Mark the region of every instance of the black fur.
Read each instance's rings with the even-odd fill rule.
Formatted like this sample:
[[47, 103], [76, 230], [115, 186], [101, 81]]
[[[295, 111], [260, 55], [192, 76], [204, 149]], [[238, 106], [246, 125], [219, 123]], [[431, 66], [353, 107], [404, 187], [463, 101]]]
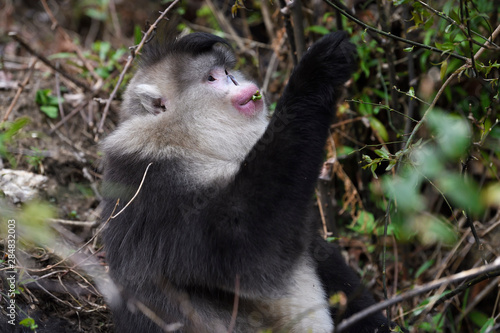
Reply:
[[[105, 162], [104, 220], [110, 215], [119, 197], [124, 205], [137, 189], [149, 162], [153, 162], [139, 194], [128, 208], [115, 219], [109, 221], [104, 238], [111, 275], [123, 292], [123, 301], [114, 311], [117, 332], [161, 332], [158, 326], [136, 309], [139, 300], [167, 324], [180, 323], [184, 326], [179, 332], [201, 332], [198, 321], [217, 316], [225, 325], [229, 325], [234, 302], [235, 284], [238, 279], [239, 314], [235, 332], [257, 332], [246, 319], [256, 312], [263, 314], [262, 325], [266, 324], [265, 309], [260, 309], [246, 299], [270, 296], [282, 287], [301, 256], [309, 251], [316, 262], [321, 279], [329, 295], [339, 290], [351, 295], [360, 284], [359, 280], [342, 259], [338, 250], [317, 239], [314, 229], [308, 218], [308, 209], [323, 156], [323, 150], [342, 84], [351, 76], [355, 47], [347, 41], [346, 33], [335, 33], [325, 37], [311, 47], [295, 69], [277, 106], [266, 132], [249, 153], [233, 180], [227, 185], [214, 184], [192, 188], [185, 180], [189, 166], [179, 159], [147, 160], [107, 150]], [[215, 43], [226, 43], [219, 38], [204, 34], [186, 36], [168, 49], [167, 55], [173, 52], [209, 52]], [[361, 322], [352, 332], [388, 332], [387, 321], [380, 313]], [[350, 303], [347, 316], [374, 303], [373, 298], [364, 291], [361, 298]], [[148, 63], [157, 61], [165, 55], [160, 52], [142, 59]], [[317, 254], [318, 247], [326, 256]]]
[[[195, 56], [214, 51], [214, 45], [218, 44], [223, 45], [229, 49], [230, 47], [229, 43], [225, 40], [217, 36], [211, 34], [199, 32], [200, 33], [194, 33], [179, 39], [174, 39], [169, 36], [157, 36], [157, 38], [153, 38], [144, 48], [141, 54], [139, 65], [142, 67], [149, 67], [164, 59], [170, 55], [184, 55]], [[220, 59], [217, 63], [224, 64], [231, 62], [234, 67], [235, 61], [234, 56], [231, 55], [229, 60], [228, 57], [227, 52], [218, 51], [217, 54]]]

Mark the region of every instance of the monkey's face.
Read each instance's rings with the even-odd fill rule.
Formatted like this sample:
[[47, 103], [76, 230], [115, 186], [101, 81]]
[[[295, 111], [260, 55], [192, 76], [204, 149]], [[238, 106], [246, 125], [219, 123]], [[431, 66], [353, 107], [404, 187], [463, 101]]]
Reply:
[[[216, 160], [238, 164], [263, 134], [268, 124], [268, 117], [266, 105], [257, 85], [247, 79], [237, 71], [233, 70], [235, 61], [234, 55], [227, 48], [215, 46], [212, 52], [199, 55], [178, 55], [167, 57], [150, 67], [140, 68], [128, 86], [122, 106], [121, 119], [121, 130], [124, 134], [123, 142], [128, 144], [120, 149], [148, 156], [164, 156], [172, 153], [172, 146], [184, 156], [189, 152], [193, 156], [206, 156], [198, 161], [207, 161], [206, 157]], [[115, 138], [114, 142], [121, 141]]]
[[[221, 61], [219, 54], [206, 54], [185, 61], [181, 75], [186, 78], [180, 80], [180, 89], [177, 93], [180, 98], [178, 108], [184, 119], [183, 123], [191, 124], [190, 128], [197, 139], [197, 147], [212, 155], [216, 155], [224, 159], [242, 159], [263, 133], [268, 124], [266, 103], [256, 84], [246, 79], [240, 72], [233, 70], [233, 63], [226, 61]], [[226, 156], [219, 156], [222, 152]]]
[[237, 71], [233, 70], [235, 60], [232, 53], [228, 53], [226, 49], [222, 48], [214, 48], [214, 52], [193, 57], [187, 57], [177, 60], [172, 75], [179, 83], [177, 92], [185, 112], [192, 112], [198, 116], [204, 117], [208, 113], [217, 118], [227, 117], [233, 121], [251, 122], [253, 118], [261, 116], [265, 113], [266, 107], [258, 86], [245, 78], [242, 74]]

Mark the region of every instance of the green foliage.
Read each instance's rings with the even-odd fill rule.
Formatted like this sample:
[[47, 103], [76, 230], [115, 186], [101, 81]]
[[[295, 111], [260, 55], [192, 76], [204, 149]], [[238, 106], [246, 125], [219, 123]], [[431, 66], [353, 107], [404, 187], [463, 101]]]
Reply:
[[20, 325], [28, 328], [31, 330], [35, 331], [38, 327], [38, 326], [33, 318], [32, 318], [29, 317], [24, 319], [19, 322]]
[[[112, 86], [113, 88], [117, 79], [110, 74], [123, 69], [121, 62], [122, 57], [127, 53], [127, 49], [123, 47], [116, 49], [113, 48], [110, 42], [104, 41], [95, 41], [92, 45], [91, 50], [83, 52], [84, 57], [88, 60], [92, 62], [95, 72], [99, 77], [106, 81], [103, 87], [106, 89]], [[50, 56], [49, 59], [65, 59], [69, 65], [76, 67], [83, 77], [91, 77], [91, 73], [89, 71], [80, 61], [76, 61], [77, 55], [73, 53], [57, 53]], [[135, 29], [135, 39], [139, 43], [142, 38], [142, 33], [140, 27], [136, 26]], [[122, 86], [126, 86], [127, 82], [131, 78], [131, 74], [127, 74], [122, 85]], [[55, 114], [53, 109], [49, 109], [52, 115]]]
[[488, 322], [490, 318], [482, 312], [473, 310], [468, 316], [475, 325], [479, 327], [484, 327], [482, 326], [486, 325], [488, 326]]
[[496, 323], [496, 319], [494, 318], [488, 318], [481, 327], [479, 333], [488, 333], [492, 332], [492, 330], [494, 326]]
[[421, 265], [415, 274], [415, 278], [418, 278], [426, 271], [435, 264], [435, 260], [427, 260]]
[[443, 324], [444, 320], [443, 318], [444, 314], [440, 313], [436, 314], [431, 317], [431, 321], [422, 322], [418, 324], [417, 328], [419, 328], [419, 332], [429, 332], [433, 333], [438, 332], [443, 332], [444, 326]]
[[308, 31], [316, 33], [321, 35], [325, 35], [329, 33], [330, 33], [329, 29], [325, 28], [327, 27], [316, 25], [312, 26], [310, 26], [306, 28], [307, 33]]
[[358, 218], [351, 224], [350, 228], [354, 231], [360, 234], [372, 234], [375, 230], [377, 226], [376, 222], [375, 224], [375, 219], [373, 214], [364, 210], [362, 210], [358, 212]]
[[127, 52], [125, 48], [121, 48], [114, 50], [109, 42], [101, 41], [97, 41], [92, 44], [92, 50], [97, 53], [98, 57], [93, 54], [88, 54], [89, 59], [97, 61], [98, 65], [95, 69], [96, 73], [103, 79], [107, 79], [113, 71], [122, 67], [119, 61], [126, 52]]
[[50, 118], [54, 119], [58, 117], [59, 113], [59, 108], [58, 110], [59, 102], [64, 102], [63, 98], [59, 98], [53, 95], [51, 89], [42, 89], [36, 91], [35, 102], [40, 106], [40, 110], [44, 113]]
[[109, 0], [83, 0], [80, 4], [84, 9], [84, 14], [96, 20], [101, 21], [106, 21], [109, 15], [108, 11], [109, 5]]
[[208, 23], [211, 28], [217, 31], [221, 31], [220, 27], [214, 15], [210, 9], [207, 5], [203, 5], [199, 10], [198, 8], [197, 15], [198, 17], [206, 19]]
[[22, 210], [17, 213], [16, 219], [20, 222], [17, 224], [21, 235], [24, 242], [28, 244], [52, 244], [55, 238], [55, 234], [54, 232], [47, 223], [48, 219], [53, 218], [56, 216], [54, 208], [48, 204], [44, 202], [33, 201], [24, 205]]
[[31, 147], [32, 152], [35, 154], [26, 156], [26, 159], [28, 163], [29, 164], [36, 170], [38, 170], [42, 165], [42, 163], [44, 159], [44, 157], [39, 149], [35, 147]]
[[6, 158], [14, 169], [17, 163], [15, 159], [12, 154], [8, 152], [7, 146], [11, 143], [15, 137], [20, 131], [23, 128], [29, 123], [29, 118], [25, 117], [17, 118], [14, 122], [4, 122], [0, 123], [0, 156]]
[[[452, 244], [456, 237], [455, 232], [445, 219], [425, 212], [427, 204], [424, 196], [420, 192], [420, 186], [425, 181], [430, 182], [451, 204], [477, 215], [484, 211], [485, 205], [481, 199], [478, 186], [470, 179], [466, 179], [458, 173], [447, 170], [446, 165], [451, 162], [459, 160], [468, 151], [471, 140], [470, 128], [463, 119], [449, 115], [437, 110], [433, 110], [427, 119], [428, 128], [434, 133], [434, 141], [414, 146], [408, 151], [404, 152], [404, 157], [409, 152], [409, 158], [404, 160], [404, 164], [399, 175], [392, 177], [386, 176], [383, 180], [383, 187], [387, 196], [394, 200], [397, 210], [393, 217], [393, 221], [397, 224], [398, 236], [404, 239], [418, 238], [425, 244], [440, 242], [447, 244]], [[383, 160], [390, 160], [391, 156], [387, 151], [379, 150], [377, 152], [380, 158], [366, 165], [372, 169], [378, 165]], [[403, 151], [399, 151], [398, 160], [403, 156]]]

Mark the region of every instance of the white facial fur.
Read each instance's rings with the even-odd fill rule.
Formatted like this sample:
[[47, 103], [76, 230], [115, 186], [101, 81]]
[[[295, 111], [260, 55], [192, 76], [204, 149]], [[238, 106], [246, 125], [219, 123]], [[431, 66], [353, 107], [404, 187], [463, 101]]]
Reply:
[[116, 131], [109, 136], [103, 144], [106, 151], [120, 152], [124, 154], [136, 154], [145, 159], [155, 160], [172, 157], [181, 157], [191, 169], [185, 172], [193, 175], [196, 181], [204, 183], [217, 179], [230, 179], [237, 171], [241, 162], [264, 132], [268, 122], [265, 103], [263, 99], [251, 101], [251, 108], [235, 107], [235, 100], [241, 100], [241, 95], [257, 89], [255, 84], [246, 80], [240, 73], [227, 70], [233, 79], [227, 77], [225, 68], [211, 66], [210, 54], [188, 59], [181, 59], [173, 63], [167, 59], [146, 70], [141, 70], [137, 73], [127, 89], [122, 109], [122, 122]]

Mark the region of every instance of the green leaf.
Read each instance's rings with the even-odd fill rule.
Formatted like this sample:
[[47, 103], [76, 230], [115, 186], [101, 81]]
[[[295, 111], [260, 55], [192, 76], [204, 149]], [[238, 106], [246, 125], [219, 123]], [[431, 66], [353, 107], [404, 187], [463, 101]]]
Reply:
[[368, 119], [370, 124], [370, 126], [374, 132], [378, 134], [382, 140], [384, 140], [386, 143], [389, 139], [389, 136], [387, 131], [385, 127], [377, 118], [373, 117], [369, 117]]
[[408, 93], [408, 94], [411, 98], [415, 97], [415, 92], [414, 87], [410, 87]]
[[397, 162], [397, 161], [398, 160], [394, 159], [389, 161], [389, 165], [386, 167], [385, 171], [389, 171], [393, 169], [396, 166]]
[[337, 147], [336, 151], [337, 157], [346, 156], [354, 152], [356, 149], [353, 148], [348, 146], [339, 146], [341, 147]]
[[418, 26], [423, 23], [423, 20], [421, 18], [419, 13], [415, 11], [412, 11], [412, 15], [413, 21], [414, 21], [416, 26]]
[[396, 201], [398, 209], [407, 212], [417, 212], [423, 210], [425, 206], [423, 198], [418, 192], [419, 185], [421, 181], [421, 177], [419, 173], [406, 171], [402, 176], [391, 177], [385, 176], [382, 182], [382, 187], [386, 195]]
[[376, 179], [378, 179], [378, 177], [375, 171], [376, 171], [378, 165], [375, 163], [370, 166], [370, 170], [372, 174], [372, 176]]
[[425, 262], [420, 266], [415, 274], [415, 278], [417, 278], [427, 270], [431, 267], [432, 267], [435, 261], [436, 260], [428, 260]]
[[380, 148], [382, 149], [378, 149], [374, 151], [377, 155], [385, 159], [390, 159], [390, 157], [389, 153], [385, 147]]
[[48, 95], [47, 98], [47, 103], [46, 101], [45, 105], [56, 106], [58, 106], [60, 101], [62, 104], [64, 101], [64, 99], [62, 97], [60, 98], [57, 97], [52, 95]]
[[373, 214], [364, 210], [360, 210], [359, 213], [356, 223], [362, 227], [359, 231], [363, 231], [364, 233], [369, 234], [373, 233], [376, 227], [375, 219]]
[[27, 241], [42, 245], [45, 244], [52, 244], [55, 239], [55, 232], [47, 221], [56, 215], [56, 210], [51, 206], [43, 202], [32, 201], [23, 206], [23, 210], [18, 215], [20, 230], [20, 235]]
[[468, 210], [475, 215], [481, 214], [484, 210], [484, 206], [479, 194], [479, 189], [476, 183], [471, 179], [466, 181], [460, 174], [451, 174], [443, 174], [435, 180], [438, 186], [453, 203], [462, 209]]
[[134, 43], [135, 45], [139, 44], [143, 37], [142, 30], [140, 26], [136, 24], [134, 27]]
[[488, 319], [490, 319], [487, 315], [481, 312], [473, 309], [469, 315], [470, 320], [471, 319], [473, 323], [480, 327], [488, 323]]
[[42, 90], [37, 90], [35, 96], [35, 102], [39, 105], [46, 105], [48, 101], [48, 96], [51, 92], [51, 89], [40, 89]]
[[491, 206], [500, 207], [500, 183], [498, 182], [487, 187], [482, 191], [481, 196], [482, 202], [487, 206]]
[[85, 13], [86, 15], [94, 19], [101, 21], [105, 21], [107, 18], [107, 13], [101, 10], [98, 10], [94, 8], [90, 8], [85, 11]]
[[44, 106], [40, 106], [40, 110], [45, 113], [48, 117], [54, 119], [58, 117], [58, 107], [49, 105], [42, 105]]
[[111, 44], [108, 42], [101, 41], [99, 47], [99, 56], [102, 61], [105, 61], [109, 52], [111, 49]]
[[100, 68], [96, 68], [95, 71], [100, 77], [104, 79], [108, 78], [110, 74], [108, 70], [104, 67], [98, 67]]
[[440, 79], [443, 81], [446, 75], [447, 70], [448, 66], [448, 62], [446, 60], [442, 62], [440, 70]]
[[411, 154], [411, 158], [416, 169], [420, 172], [427, 177], [432, 178], [440, 175], [444, 168], [445, 162], [441, 152], [433, 146], [428, 145], [424, 147], [420, 147], [414, 150]]
[[115, 51], [113, 55], [111, 57], [112, 60], [116, 62], [117, 61], [128, 51], [124, 48], [119, 48], [119, 49]]
[[406, 52], [412, 52], [414, 48], [414, 46], [410, 46], [412, 47], [404, 48], [403, 51]]
[[330, 31], [325, 27], [323, 26], [315, 25], [307, 28], [306, 31], [309, 31], [320, 34], [321, 35], [325, 35], [330, 33]]
[[495, 318], [489, 318], [484, 324], [481, 328], [481, 329], [479, 333], [487, 333], [492, 332], [492, 328], [493, 328], [496, 322]]
[[440, 148], [448, 158], [459, 158], [465, 154], [471, 143], [471, 132], [468, 123], [460, 117], [446, 114], [435, 109], [434, 112], [430, 113], [427, 119], [427, 123], [430, 127], [437, 135], [437, 141]]
[[3, 123], [0, 125], [0, 129], [6, 129], [1, 135], [0, 133], [0, 138], [9, 139], [20, 131], [23, 127], [29, 123], [30, 119], [27, 117], [22, 117], [17, 119], [13, 122], [7, 122]]
[[410, 221], [406, 226], [407, 228], [416, 233], [422, 244], [426, 245], [430, 245], [438, 243], [443, 243], [447, 245], [453, 245], [457, 239], [456, 231], [444, 220], [444, 218], [431, 215], [425, 213], [414, 217]]
[[20, 325], [26, 327], [31, 328], [29, 329], [34, 330], [39, 327], [38, 326], [33, 318], [27, 317], [19, 322]]

